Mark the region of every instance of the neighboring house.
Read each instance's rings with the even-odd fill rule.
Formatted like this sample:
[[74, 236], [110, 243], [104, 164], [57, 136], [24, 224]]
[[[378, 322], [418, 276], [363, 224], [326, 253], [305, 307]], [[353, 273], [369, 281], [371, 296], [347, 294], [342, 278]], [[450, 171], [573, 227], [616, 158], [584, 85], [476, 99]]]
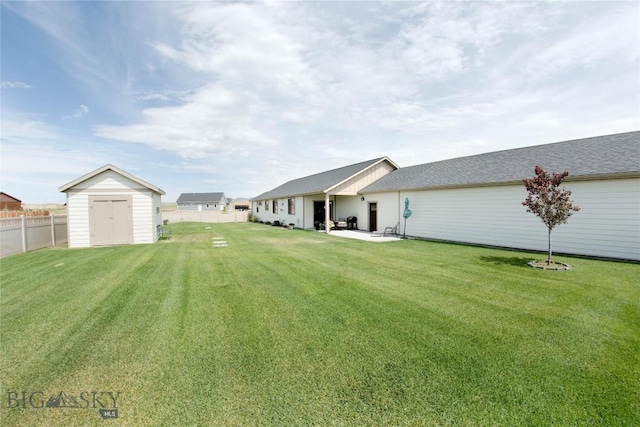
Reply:
[[325, 223], [325, 230], [329, 227], [330, 221], [341, 218], [356, 217], [364, 214], [363, 205], [358, 194], [361, 189], [397, 169], [397, 165], [386, 157], [382, 157], [290, 181], [270, 191], [264, 193], [252, 199], [252, 213], [263, 221], [279, 221], [285, 224], [293, 224], [298, 228], [310, 229], [321, 223]]
[[22, 210], [22, 201], [6, 193], [0, 191], [0, 210]]
[[110, 164], [108, 164], [60, 187], [60, 191], [66, 193], [68, 220], [68, 242], [70, 248], [101, 246], [123, 244], [153, 243], [158, 239], [162, 222], [161, 209], [161, 197], [166, 192]]
[[227, 206], [228, 202], [224, 194], [220, 192], [216, 192], [214, 193], [182, 193], [179, 197], [176, 202], [178, 210], [189, 211], [223, 211]]
[[[357, 211], [359, 228], [374, 231], [400, 223], [400, 232], [410, 236], [430, 239], [542, 251], [547, 247], [547, 230], [543, 223], [521, 205], [527, 194], [521, 179], [534, 176], [534, 166], [539, 165], [549, 172], [570, 172], [563, 186], [572, 191], [571, 198], [581, 209], [564, 224], [554, 229], [552, 235], [554, 252], [640, 261], [640, 132], [636, 131], [501, 151], [400, 168], [359, 189], [358, 194], [340, 201], [337, 207], [338, 215], [345, 216]], [[411, 216], [405, 223], [402, 216], [406, 197], [410, 202]], [[340, 210], [341, 206], [354, 206], [352, 210]], [[254, 215], [258, 206], [254, 198]], [[304, 228], [312, 228], [306, 222]]]

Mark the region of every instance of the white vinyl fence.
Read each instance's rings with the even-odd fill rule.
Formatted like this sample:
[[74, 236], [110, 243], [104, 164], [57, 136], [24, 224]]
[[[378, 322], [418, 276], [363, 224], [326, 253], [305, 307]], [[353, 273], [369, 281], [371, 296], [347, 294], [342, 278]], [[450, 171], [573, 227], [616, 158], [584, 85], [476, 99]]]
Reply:
[[195, 222], [218, 223], [241, 222], [247, 222], [250, 211], [231, 211], [227, 212], [215, 211], [176, 211], [162, 212], [162, 219], [168, 221], [169, 223], [178, 222]]
[[49, 216], [39, 216], [29, 217], [25, 216], [10, 218], [0, 218], [0, 257], [16, 253], [23, 252], [53, 246], [67, 242], [67, 215], [58, 216], [51, 215]]

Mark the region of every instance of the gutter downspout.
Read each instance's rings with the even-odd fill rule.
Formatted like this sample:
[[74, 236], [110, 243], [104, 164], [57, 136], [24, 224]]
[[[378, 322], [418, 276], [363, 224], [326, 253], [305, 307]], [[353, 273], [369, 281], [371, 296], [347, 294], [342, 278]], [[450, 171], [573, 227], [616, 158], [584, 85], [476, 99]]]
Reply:
[[[397, 205], [398, 209], [397, 213], [398, 213], [397, 221], [400, 222], [401, 222], [401, 218], [402, 216], [400, 212], [401, 210], [401, 190], [398, 191], [398, 196]], [[406, 225], [406, 220], [405, 223]]]

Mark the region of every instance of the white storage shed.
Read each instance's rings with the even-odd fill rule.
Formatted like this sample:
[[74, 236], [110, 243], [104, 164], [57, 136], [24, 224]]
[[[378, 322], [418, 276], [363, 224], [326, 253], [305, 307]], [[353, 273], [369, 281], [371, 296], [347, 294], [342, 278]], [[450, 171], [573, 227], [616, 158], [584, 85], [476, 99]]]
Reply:
[[108, 164], [60, 187], [60, 191], [66, 193], [68, 221], [68, 246], [74, 248], [128, 244], [154, 243], [159, 238], [162, 221], [161, 208], [161, 196], [165, 194], [163, 190], [112, 165]]

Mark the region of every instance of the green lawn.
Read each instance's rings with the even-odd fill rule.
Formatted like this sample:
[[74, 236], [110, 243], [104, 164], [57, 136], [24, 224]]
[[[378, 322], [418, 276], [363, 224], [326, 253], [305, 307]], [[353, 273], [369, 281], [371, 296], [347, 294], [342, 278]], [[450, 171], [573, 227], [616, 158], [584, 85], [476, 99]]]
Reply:
[[[230, 426], [285, 425], [380, 426], [571, 425], [640, 426], [640, 265], [561, 257], [574, 268], [563, 272], [533, 270], [525, 263], [542, 255], [411, 240], [377, 243], [338, 238], [314, 232], [289, 230], [257, 224], [172, 224], [173, 238], [155, 244], [88, 249], [55, 248], [11, 256], [1, 260], [1, 425], [80, 425], [217, 425]], [[66, 403], [80, 408], [37, 408], [63, 391]], [[103, 420], [98, 409], [118, 409], [118, 420]], [[213, 247], [223, 237], [229, 246]]]

